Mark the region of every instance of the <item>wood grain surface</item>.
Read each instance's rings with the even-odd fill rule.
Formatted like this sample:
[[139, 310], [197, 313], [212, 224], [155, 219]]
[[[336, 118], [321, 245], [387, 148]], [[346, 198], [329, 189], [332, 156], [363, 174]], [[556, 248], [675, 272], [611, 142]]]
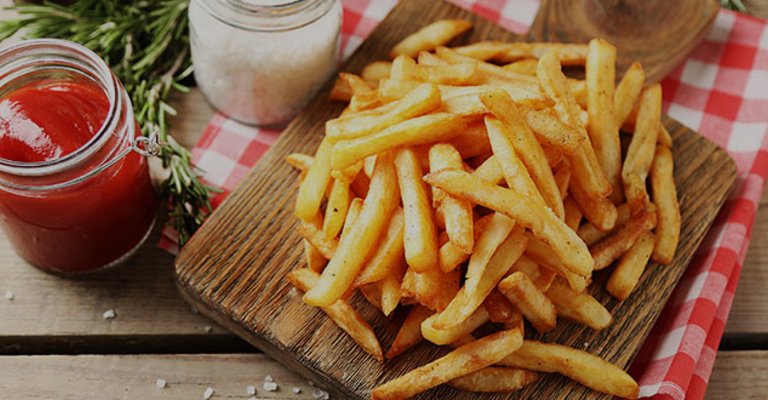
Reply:
[[[35, 400], [46, 399], [65, 400], [104, 399], [107, 393], [110, 400], [179, 400], [200, 399], [206, 388], [211, 387], [215, 391], [212, 399], [248, 399], [246, 388], [251, 385], [257, 388], [256, 399], [297, 400], [314, 399], [313, 393], [319, 389], [263, 354], [171, 354], [165, 355], [139, 354], [134, 355], [48, 356], [18, 357], [0, 356], [0, 393], [13, 394], [13, 400]], [[723, 351], [718, 354], [706, 396], [706, 400], [763, 400], [768, 390], [768, 351]], [[279, 385], [277, 392], [268, 392], [262, 389], [264, 378], [270, 374]], [[164, 379], [168, 385], [162, 389], [156, 387], [156, 379]], [[301, 393], [293, 394], [293, 387], [301, 388]]]
[[[290, 288], [284, 277], [287, 272], [302, 265], [302, 252], [293, 210], [296, 175], [282, 160], [290, 152], [313, 152], [319, 142], [325, 121], [339, 113], [342, 107], [327, 101], [327, 92], [320, 93], [281, 136], [271, 149], [185, 248], [176, 263], [178, 284], [183, 295], [204, 313], [301, 374], [318, 380], [344, 398], [366, 398], [371, 388], [438, 357], [443, 351], [425, 343], [403, 357], [381, 364], [369, 357], [317, 310], [302, 304], [300, 294]], [[644, 339], [721, 205], [735, 177], [735, 166], [728, 156], [715, 145], [671, 120], [664, 119], [675, 140], [676, 174], [683, 216], [682, 237], [676, 260], [667, 267], [651, 266], [646, 272], [637, 292], [622, 305], [612, 300], [595, 285], [594, 294], [613, 314], [616, 320], [608, 329], [598, 332], [563, 321], [555, 331], [545, 336], [544, 340], [570, 344], [600, 355], [622, 366], [627, 365]], [[421, 25], [447, 16], [471, 19], [475, 26], [469, 41], [484, 39], [517, 40], [516, 36], [458, 8], [442, 3], [426, 9], [420, 1], [402, 1], [354, 55], [344, 69], [355, 73], [371, 60], [382, 59], [391, 46], [414, 29], [412, 21], [419, 20]], [[429, 391], [420, 398], [606, 398], [566, 379], [548, 374], [535, 385], [512, 395], [471, 395], [443, 387]], [[357, 308], [372, 323], [385, 348], [391, 343], [400, 314], [388, 321], [362, 302], [356, 301]], [[597, 274], [596, 279], [605, 279], [604, 274]]]

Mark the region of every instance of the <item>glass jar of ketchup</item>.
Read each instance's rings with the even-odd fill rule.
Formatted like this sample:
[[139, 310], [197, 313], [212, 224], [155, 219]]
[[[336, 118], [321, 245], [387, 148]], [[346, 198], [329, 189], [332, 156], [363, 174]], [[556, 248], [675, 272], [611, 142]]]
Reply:
[[38, 268], [55, 274], [68, 275], [108, 268], [124, 260], [144, 242], [154, 225], [156, 200], [143, 151], [139, 143], [141, 134], [134, 117], [131, 102], [124, 88], [105, 63], [89, 49], [68, 41], [43, 39], [26, 41], [0, 49], [0, 216], [5, 233], [19, 255]]

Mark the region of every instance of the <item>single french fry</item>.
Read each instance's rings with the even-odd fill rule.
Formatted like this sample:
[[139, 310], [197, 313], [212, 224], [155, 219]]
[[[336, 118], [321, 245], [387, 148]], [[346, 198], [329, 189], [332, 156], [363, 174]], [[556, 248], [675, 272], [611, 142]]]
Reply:
[[[583, 292], [586, 288], [588, 283], [587, 278], [573, 272], [567, 268], [564, 264], [550, 249], [546, 244], [536, 239], [533, 239], [528, 241], [528, 246], [525, 253], [534, 261], [549, 270], [564, 277], [572, 289], [578, 293]], [[544, 286], [540, 288], [544, 291]], [[549, 286], [552, 283], [550, 279]]]
[[487, 154], [491, 153], [491, 147], [488, 138], [484, 122], [482, 120], [478, 120], [469, 124], [464, 133], [450, 140], [446, 143], [454, 147], [459, 152], [461, 159], [465, 159]]
[[454, 85], [476, 85], [482, 83], [481, 75], [476, 64], [472, 62], [440, 65], [430, 65], [418, 64], [410, 57], [403, 55], [399, 55], [393, 62], [391, 70], [390, 79], [395, 80], [410, 80], [422, 82], [430, 82], [435, 84]]
[[[474, 246], [474, 235], [473, 228], [474, 224], [472, 206], [468, 201], [451, 196], [447, 196], [438, 189], [433, 189], [433, 203], [438, 200], [437, 208], [442, 212], [446, 232], [450, 241], [460, 250], [466, 253], [472, 253]], [[440, 143], [432, 146], [429, 151], [430, 173], [445, 168], [463, 168], [462, 156], [452, 145]]]
[[433, 387], [487, 367], [496, 363], [519, 348], [523, 341], [521, 332], [517, 329], [511, 329], [498, 332], [469, 343], [458, 348], [442, 358], [415, 369], [395, 379], [373, 389], [371, 396], [371, 400], [404, 400]]
[[428, 83], [419, 85], [403, 98], [394, 102], [362, 112], [329, 120], [326, 124], [326, 136], [333, 141], [358, 138], [377, 132], [417, 116], [423, 115], [440, 107], [442, 103], [439, 90], [435, 85]]
[[489, 315], [483, 306], [476, 309], [470, 316], [459, 323], [449, 328], [439, 329], [434, 325], [439, 315], [435, 314], [426, 319], [421, 325], [423, 337], [434, 344], [441, 345], [448, 345], [470, 334], [479, 327], [489, 321]]
[[291, 153], [285, 157], [285, 161], [290, 165], [295, 168], [304, 173], [308, 172], [314, 161], [314, 157], [305, 154], [297, 153]]
[[392, 344], [385, 355], [385, 359], [391, 359], [411, 348], [422, 341], [421, 326], [422, 322], [432, 315], [433, 311], [418, 304], [412, 306], [408, 314], [400, 328]]
[[376, 283], [381, 285], [381, 301], [382, 311], [385, 316], [389, 316], [399, 304], [401, 297], [400, 284], [401, 286], [400, 280], [405, 272], [404, 268], [399, 277], [391, 275]]
[[[514, 230], [515, 226], [515, 221], [500, 213], [494, 213], [490, 220], [476, 242], [474, 250], [470, 256], [466, 274], [465, 287], [472, 291], [476, 290], [483, 273], [494, 255], [511, 235], [513, 231], [522, 235], [521, 228]], [[515, 244], [511, 243], [507, 246], [513, 248]]]
[[387, 230], [381, 238], [379, 243], [373, 252], [362, 270], [355, 280], [354, 286], [360, 286], [378, 281], [390, 276], [397, 274], [398, 271], [405, 271], [404, 252], [404, 244], [403, 239], [404, 233], [404, 221], [402, 208], [398, 208], [392, 215], [388, 222]]
[[369, 304], [380, 311], [382, 311], [382, 290], [381, 281], [370, 284], [361, 286], [357, 288]]
[[308, 221], [302, 221], [298, 232], [321, 254], [327, 259], [331, 259], [336, 253], [339, 241], [334, 238], [327, 240], [321, 229], [322, 221], [318, 218]]
[[577, 231], [579, 228], [583, 214], [578, 206], [575, 202], [572, 197], [568, 197], [564, 202], [565, 216], [564, 221], [573, 231]]
[[454, 48], [457, 53], [468, 56], [478, 55], [482, 55], [484, 60], [491, 59], [506, 63], [533, 58], [540, 58], [548, 52], [553, 51], [556, 53], [558, 58], [563, 65], [584, 65], [588, 52], [587, 45], [581, 44], [543, 43], [511, 42], [500, 42], [484, 41], [465, 46]]
[[[508, 95], [498, 92], [496, 93], [488, 93], [481, 96], [482, 101], [503, 124], [507, 129], [505, 133], [503, 129], [499, 131], [507, 134], [508, 141], [497, 141], [497, 144], [509, 143], [518, 154], [537, 189], [537, 192], [547, 206], [559, 217], [563, 217], [563, 210], [562, 199], [558, 190], [544, 152], [541, 146], [522, 117], [524, 110], [516, 105]], [[486, 125], [488, 128], [488, 120], [486, 116]], [[505, 171], [504, 164], [501, 171]]]
[[536, 71], [538, 60], [531, 58], [527, 58], [517, 61], [513, 62], [503, 66], [503, 68], [508, 70], [522, 74], [534, 76], [536, 75]]
[[[383, 356], [380, 344], [374, 332], [370, 326], [349, 303], [343, 300], [337, 300], [329, 305], [322, 307], [322, 310], [364, 350], [378, 360], [383, 362]], [[320, 278], [317, 273], [308, 269], [299, 269], [290, 272], [287, 277], [292, 284], [299, 290], [307, 292], [317, 285]]]
[[382, 104], [377, 92], [369, 85], [369, 83], [359, 76], [352, 74], [341, 72], [339, 75], [339, 80], [347, 83], [352, 92], [352, 97], [350, 98], [349, 111], [354, 112], [362, 111], [372, 109], [381, 106]]
[[614, 297], [622, 301], [629, 297], [631, 293], [637, 285], [653, 252], [656, 239], [654, 235], [649, 231], [645, 231], [637, 240], [633, 246], [620, 258], [606, 285], [606, 290]]
[[[500, 167], [509, 188], [537, 202], [541, 205], [546, 206], [543, 198], [527, 169], [518, 155], [510, 138], [509, 130], [499, 120], [492, 116], [485, 116], [486, 127], [493, 152]], [[546, 164], [547, 170], [551, 172]]]
[[588, 222], [580, 226], [577, 233], [588, 246], [591, 246], [606, 237], [615, 230], [623, 226], [631, 217], [628, 205], [625, 203], [617, 207], [617, 217], [614, 229], [607, 231], [600, 230], [592, 224]]
[[305, 221], [311, 219], [317, 214], [329, 183], [330, 179], [332, 143], [326, 137], [320, 144], [311, 167], [308, 169], [306, 178], [301, 183], [297, 197], [295, 214], [297, 218]]
[[490, 322], [514, 325], [522, 323], [523, 317], [519, 310], [515, 308], [503, 294], [497, 289], [493, 289], [486, 298], [483, 305], [488, 313]]
[[613, 229], [615, 227], [618, 214], [617, 210], [613, 202], [608, 197], [593, 197], [582, 187], [578, 181], [573, 181], [569, 187], [570, 195], [583, 213], [587, 220], [599, 229], [606, 231]]
[[437, 267], [438, 257], [437, 230], [434, 217], [434, 212], [428, 198], [427, 188], [422, 179], [423, 173], [415, 152], [410, 148], [402, 148], [395, 153], [395, 164], [404, 212], [404, 250], [407, 263], [416, 272], [424, 272]]
[[514, 272], [521, 272], [527, 275], [538, 289], [544, 293], [549, 288], [556, 277], [556, 273], [550, 269], [546, 268], [542, 268], [533, 260], [524, 254], [515, 262], [510, 270], [510, 274]]
[[338, 78], [334, 82], [334, 84], [330, 92], [329, 97], [331, 100], [349, 102], [353, 95], [353, 90], [348, 81]]
[[538, 379], [538, 375], [534, 372], [525, 369], [498, 367], [488, 367], [452, 380], [447, 383], [454, 388], [466, 391], [492, 393], [516, 391], [534, 382]]
[[554, 178], [559, 191], [562, 196], [567, 196], [571, 182], [572, 176], [571, 169], [566, 165], [560, 165], [555, 169], [554, 174]]
[[618, 204], [622, 199], [620, 187], [622, 186], [621, 177], [622, 158], [618, 127], [615, 121], [614, 108], [616, 47], [601, 39], [593, 39], [588, 43], [589, 50], [586, 65], [587, 104], [588, 120], [588, 131], [592, 144], [601, 167], [612, 187], [612, 200]]
[[467, 125], [463, 118], [445, 113], [434, 113], [429, 115], [413, 118], [372, 134], [354, 139], [340, 140], [333, 147], [332, 162], [333, 168], [340, 169], [352, 164], [369, 156], [399, 147], [424, 144], [447, 140], [460, 135]]
[[629, 250], [643, 232], [655, 228], [657, 223], [657, 208], [652, 206], [647, 209], [628, 221], [625, 225], [597, 243], [589, 248], [595, 263], [595, 270], [603, 269], [609, 266], [624, 253]]
[[504, 179], [501, 169], [497, 161], [495, 156], [491, 156], [482, 163], [472, 174], [472, 175], [476, 177], [495, 184], [500, 184]]
[[349, 206], [342, 230], [339, 236], [339, 241], [346, 236], [353, 226], [359, 215], [363, 205], [363, 199], [358, 197], [352, 200]]
[[573, 93], [576, 102], [581, 108], [586, 109], [588, 108], [588, 97], [587, 82], [584, 80], [568, 79], [568, 81], [570, 88]]
[[387, 61], [375, 61], [366, 65], [362, 70], [360, 76], [364, 79], [371, 84], [378, 85], [379, 81], [389, 77], [391, 72], [392, 63]]
[[305, 255], [307, 262], [307, 267], [314, 272], [321, 273], [328, 261], [318, 249], [314, 247], [308, 239], [304, 238], [303, 241]]
[[525, 118], [526, 122], [539, 140], [567, 155], [572, 155], [579, 151], [581, 144], [585, 142], [586, 138], [580, 135], [576, 129], [560, 121], [556, 116], [545, 110], [538, 111], [532, 110], [526, 113]]
[[614, 114], [616, 126], [621, 127], [627, 119], [639, 97], [643, 87], [645, 79], [645, 73], [642, 65], [638, 62], [634, 62], [625, 72], [620, 82], [617, 86], [614, 94], [615, 114]]
[[634, 214], [645, 208], [649, 202], [648, 195], [646, 191], [646, 180], [653, 161], [659, 129], [661, 110], [661, 88], [660, 84], [654, 84], [642, 92], [640, 99], [640, 105], [634, 134], [630, 143], [622, 170], [622, 178], [624, 185], [625, 193], [630, 210]]
[[498, 288], [501, 293], [505, 295], [512, 304], [516, 306], [525, 317], [538, 332], [542, 334], [555, 328], [557, 315], [554, 304], [542, 293], [525, 273], [521, 272], [514, 272], [499, 283]]
[[516, 227], [501, 244], [488, 262], [486, 267], [481, 271], [469, 271], [464, 286], [459, 291], [445, 310], [436, 315], [432, 325], [437, 329], [448, 329], [460, 324], [470, 316], [477, 308], [481, 306], [489, 294], [497, 285], [514, 263], [522, 254], [525, 249], [527, 239], [521, 227]]
[[458, 269], [445, 273], [437, 269], [432, 269], [423, 273], [416, 273], [412, 269], [408, 269], [404, 278], [402, 286], [403, 296], [413, 298], [418, 303], [432, 310], [439, 312], [445, 309], [450, 302], [455, 296], [459, 289], [459, 282], [461, 275]]
[[403, 54], [414, 57], [422, 51], [428, 51], [446, 44], [472, 27], [469, 21], [458, 19], [444, 19], [432, 23], [420, 29], [402, 40], [394, 46], [390, 53], [390, 57], [394, 58], [399, 55]]
[[658, 143], [671, 149], [673, 146], [673, 140], [669, 132], [662, 122], [659, 125], [658, 139]]
[[594, 262], [589, 254], [586, 246], [576, 234], [569, 228], [549, 209], [541, 206], [512, 190], [502, 188], [482, 179], [473, 176], [463, 171], [446, 169], [435, 173], [431, 173], [424, 177], [426, 182], [447, 192], [506, 215], [533, 232], [534, 236], [549, 245], [553, 251], [563, 262], [569, 270], [584, 276], [591, 274]]
[[391, 154], [383, 153], [377, 157], [376, 167], [371, 183], [370, 189], [356, 222], [347, 235], [342, 238], [336, 251], [321, 275], [317, 285], [304, 294], [305, 303], [315, 306], [329, 306], [342, 297], [352, 284], [355, 278], [364, 265], [365, 260], [378, 240], [397, 204], [398, 199], [397, 178]]
[[325, 216], [322, 229], [326, 240], [330, 240], [336, 237], [341, 231], [352, 196], [349, 186], [349, 182], [342, 179], [334, 179], [327, 202]]
[[[448, 241], [441, 246], [438, 255], [438, 263], [442, 271], [447, 273], [453, 270], [458, 266], [469, 259], [471, 252], [467, 253], [457, 247], [452, 242]], [[477, 243], [489, 224], [494, 214], [483, 217], [474, 222], [473, 231], [473, 242]]]
[[590, 196], [595, 198], [607, 196], [611, 191], [611, 186], [600, 166], [597, 157], [585, 130], [580, 120], [580, 114], [581, 110], [576, 103], [555, 53], [550, 53], [540, 57], [537, 72], [539, 80], [547, 95], [551, 97], [557, 104], [556, 110], [561, 120], [577, 130], [583, 141], [579, 149], [569, 157], [576, 181]]
[[474, 59], [460, 54], [451, 49], [443, 47], [438, 47], [435, 54], [440, 58], [454, 65], [471, 64], [476, 66], [478, 72], [482, 83], [497, 85], [505, 85], [518, 88], [517, 90], [522, 90], [527, 92], [530, 96], [539, 97], [543, 95], [535, 78], [527, 75], [521, 74], [508, 70], [496, 65]]
[[559, 280], [555, 280], [547, 292], [546, 295], [556, 307], [558, 315], [598, 330], [606, 328], [612, 322], [612, 317], [609, 311], [600, 303], [586, 291], [580, 293], [576, 293], [566, 284]]
[[557, 373], [568, 377], [594, 390], [623, 398], [636, 399], [639, 393], [639, 386], [631, 376], [615, 365], [592, 354], [563, 345], [546, 343], [529, 340], [525, 340], [520, 348], [502, 360], [499, 364], [510, 367], [523, 368], [535, 371]]
[[653, 255], [653, 260], [663, 264], [669, 264], [674, 257], [679, 239], [681, 224], [681, 218], [674, 176], [674, 162], [671, 150], [663, 145], [657, 145], [655, 157], [651, 169], [651, 184], [653, 192], [653, 201], [656, 206], [658, 217], [658, 223], [656, 229], [657, 240]]

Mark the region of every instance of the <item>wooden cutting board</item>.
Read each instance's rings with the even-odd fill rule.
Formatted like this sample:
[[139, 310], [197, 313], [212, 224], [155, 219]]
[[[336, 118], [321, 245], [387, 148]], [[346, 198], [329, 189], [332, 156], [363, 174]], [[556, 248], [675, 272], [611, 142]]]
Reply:
[[[326, 87], [290, 125], [266, 155], [185, 247], [176, 261], [177, 284], [182, 295], [203, 313], [297, 372], [329, 389], [336, 398], [366, 399], [372, 388], [440, 356], [446, 350], [424, 343], [395, 359], [381, 364], [365, 353], [321, 312], [302, 304], [300, 293], [292, 289], [284, 277], [287, 272], [304, 264], [297, 220], [292, 215], [297, 185], [297, 173], [282, 160], [290, 152], [314, 153], [320, 141], [325, 121], [341, 112], [342, 105], [328, 101]], [[634, 294], [624, 303], [616, 302], [602, 290], [605, 273], [597, 273], [591, 291], [614, 315], [616, 321], [608, 328], [600, 332], [560, 319], [556, 330], [544, 336], [542, 340], [568, 344], [599, 355], [623, 367], [631, 362], [721, 207], [735, 179], [737, 169], [729, 156], [714, 144], [669, 118], [663, 120], [674, 138], [677, 182], [683, 220], [681, 238], [676, 260], [669, 266], [650, 265]], [[484, 39], [524, 40], [475, 15], [446, 3], [408, 0], [400, 2], [344, 67], [346, 71], [357, 72], [370, 61], [384, 58], [393, 44], [419, 27], [441, 18], [465, 18], [473, 21], [474, 29], [465, 40], [471, 42]], [[441, 386], [418, 397], [426, 399], [556, 399], [609, 398], [555, 374], [542, 374], [542, 378], [534, 385], [513, 394], [477, 395]], [[357, 297], [353, 303], [374, 328], [384, 348], [388, 348], [404, 315], [398, 312], [389, 320]], [[538, 17], [531, 36], [540, 39], [585, 41], [549, 27], [565, 9], [550, 2], [541, 7], [550, 14]], [[601, 35], [623, 47], [633, 42], [625, 35], [614, 38], [609, 32]], [[666, 71], [659, 69], [650, 73], [656, 79]], [[687, 51], [676, 44], [675, 51]], [[648, 51], [649, 58], [659, 56]]]

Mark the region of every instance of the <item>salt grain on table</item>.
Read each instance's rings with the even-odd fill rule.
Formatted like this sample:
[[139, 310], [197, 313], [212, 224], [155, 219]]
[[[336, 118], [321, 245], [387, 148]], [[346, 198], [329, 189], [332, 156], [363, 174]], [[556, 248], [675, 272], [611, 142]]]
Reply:
[[296, 394], [300, 394], [302, 392], [301, 388], [297, 387], [293, 387], [292, 390], [293, 393]]
[[209, 333], [213, 331], [213, 327], [210, 325], [205, 325], [204, 328], [205, 332]]
[[214, 393], [214, 389], [210, 387], [208, 387], [203, 394], [203, 398], [204, 400], [208, 400], [211, 399]]
[[6, 291], [4, 295], [5, 299], [9, 301], [13, 301], [15, 297], [15, 294], [11, 291]]
[[256, 390], [255, 386], [250, 385], [246, 387], [246, 392], [247, 394], [252, 396], [256, 394]]
[[263, 385], [263, 389], [266, 391], [270, 392], [274, 392], [278, 390], [278, 386], [277, 383], [273, 382], [265, 382]]
[[167, 384], [166, 380], [162, 379], [157, 379], [156, 382], [156, 386], [158, 389], [162, 389], [166, 387], [167, 385]]
[[265, 376], [264, 381], [267, 382], [274, 382], [274, 378], [270, 375], [266, 375], [268, 376]]
[[116, 317], [116, 313], [113, 309], [109, 309], [102, 314], [102, 317], [106, 320], [110, 320], [115, 318]]
[[319, 400], [329, 400], [330, 396], [329, 395], [326, 391], [318, 389], [319, 390], [315, 390], [312, 394], [313, 398]]

